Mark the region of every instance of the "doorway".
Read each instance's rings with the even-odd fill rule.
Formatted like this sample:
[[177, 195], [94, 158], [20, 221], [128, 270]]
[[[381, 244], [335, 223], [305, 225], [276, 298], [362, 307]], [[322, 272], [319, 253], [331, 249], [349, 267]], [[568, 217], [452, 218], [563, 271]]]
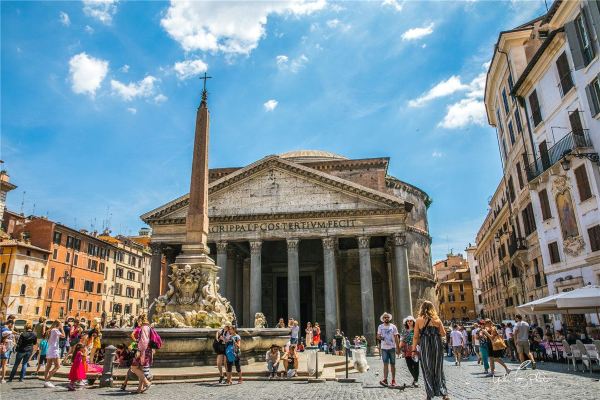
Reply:
[[276, 302], [275, 309], [276, 315], [274, 316], [274, 320], [277, 321], [281, 318], [283, 318], [287, 325], [288, 315], [288, 297], [287, 276], [278, 276], [276, 279]]
[[314, 316], [313, 312], [314, 308], [313, 293], [313, 283], [312, 276], [308, 275], [306, 276], [300, 276], [300, 319], [302, 326], [305, 326], [308, 321], [314, 322]]

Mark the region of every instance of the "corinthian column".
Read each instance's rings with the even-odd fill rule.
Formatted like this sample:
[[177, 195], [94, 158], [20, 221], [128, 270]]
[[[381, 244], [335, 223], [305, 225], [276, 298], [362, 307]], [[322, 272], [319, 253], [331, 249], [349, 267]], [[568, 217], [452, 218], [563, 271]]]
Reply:
[[[162, 255], [163, 244], [159, 243], [151, 243], [150, 245], [152, 253], [151, 266], [150, 276], [149, 301], [151, 303], [159, 296], [161, 295], [160, 291], [161, 283]], [[152, 317], [155, 311], [155, 307], [152, 307], [149, 311], [150, 320], [152, 320]]]
[[299, 321], [300, 319], [300, 294], [299, 271], [299, 260], [298, 251], [299, 239], [287, 239], [288, 276], [288, 318], [293, 318]]
[[217, 266], [221, 268], [218, 272], [219, 282], [219, 292], [222, 296], [226, 296], [227, 292], [227, 241], [220, 241], [216, 243], [217, 253]]
[[400, 320], [405, 317], [412, 314], [412, 300], [409, 273], [407, 245], [406, 235], [403, 233], [397, 233], [393, 235], [394, 252], [395, 258], [395, 267], [393, 270], [393, 274], [395, 293], [395, 308], [400, 314], [396, 316], [396, 320]]
[[324, 261], [324, 275], [325, 297], [325, 312], [326, 334], [327, 341], [329, 341], [333, 338], [336, 328], [338, 328], [338, 312], [337, 314], [338, 304], [337, 271], [336, 266], [335, 252], [337, 244], [337, 239], [335, 238], [327, 237], [322, 239], [323, 243]]
[[369, 344], [374, 346], [375, 342], [375, 329], [374, 306], [372, 278], [370, 254], [370, 238], [365, 236], [358, 237], [361, 291], [361, 298], [363, 330], [363, 334]]
[[246, 326], [253, 326], [252, 320], [253, 321], [256, 313], [261, 312], [262, 306], [261, 301], [262, 297], [261, 262], [261, 255], [262, 241], [258, 240], [254, 241], [250, 241], [251, 254], [250, 277], [250, 310], [249, 321], [245, 321]]

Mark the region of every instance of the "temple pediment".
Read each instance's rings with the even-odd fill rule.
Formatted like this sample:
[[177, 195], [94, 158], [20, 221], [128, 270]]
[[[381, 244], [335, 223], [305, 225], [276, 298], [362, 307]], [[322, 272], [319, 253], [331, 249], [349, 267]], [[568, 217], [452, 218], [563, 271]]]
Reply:
[[[235, 217], [247, 215], [262, 215], [300, 213], [345, 212], [374, 210], [404, 212], [407, 205], [399, 198], [296, 163], [276, 156], [269, 156], [213, 182], [209, 185], [209, 217]], [[187, 212], [189, 195], [187, 194], [141, 216], [142, 220], [150, 224], [162, 221], [172, 221], [185, 219]]]

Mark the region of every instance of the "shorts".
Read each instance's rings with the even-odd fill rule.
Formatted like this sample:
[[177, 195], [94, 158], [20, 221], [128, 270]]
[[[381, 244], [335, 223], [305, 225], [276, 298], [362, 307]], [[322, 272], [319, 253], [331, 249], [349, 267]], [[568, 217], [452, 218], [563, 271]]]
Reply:
[[395, 365], [396, 358], [395, 355], [395, 349], [381, 349], [382, 359], [384, 364], [388, 364]]
[[519, 353], [521, 353], [526, 355], [530, 353], [530, 349], [529, 342], [527, 341], [518, 341], [520, 342], [516, 342], [516, 346], [518, 354]]
[[47, 360], [47, 355], [40, 355], [38, 363], [40, 365], [45, 365]]
[[452, 346], [453, 351], [454, 353], [458, 353], [458, 354], [462, 353], [463, 347], [464, 346]]
[[6, 360], [10, 359], [12, 352], [13, 351], [9, 350], [2, 354], [0, 354], [0, 360], [6, 359]]
[[292, 338], [294, 337], [290, 338], [290, 344], [297, 344], [298, 342], [298, 338]]
[[240, 359], [238, 358], [236, 358], [236, 360], [232, 362], [228, 361], [227, 362], [226, 368], [227, 372], [231, 373], [233, 368], [233, 366], [234, 364], [236, 368], [236, 372], [240, 373], [241, 372]]

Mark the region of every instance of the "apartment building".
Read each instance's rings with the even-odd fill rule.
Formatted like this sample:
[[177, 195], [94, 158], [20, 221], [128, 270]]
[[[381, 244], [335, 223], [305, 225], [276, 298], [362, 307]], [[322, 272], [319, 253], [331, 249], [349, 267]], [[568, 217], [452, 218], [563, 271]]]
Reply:
[[435, 288], [439, 304], [439, 316], [444, 321], [466, 321], [476, 318], [476, 314], [470, 270], [466, 259], [460, 254], [449, 253], [446, 259], [434, 263], [433, 267], [436, 285]]

